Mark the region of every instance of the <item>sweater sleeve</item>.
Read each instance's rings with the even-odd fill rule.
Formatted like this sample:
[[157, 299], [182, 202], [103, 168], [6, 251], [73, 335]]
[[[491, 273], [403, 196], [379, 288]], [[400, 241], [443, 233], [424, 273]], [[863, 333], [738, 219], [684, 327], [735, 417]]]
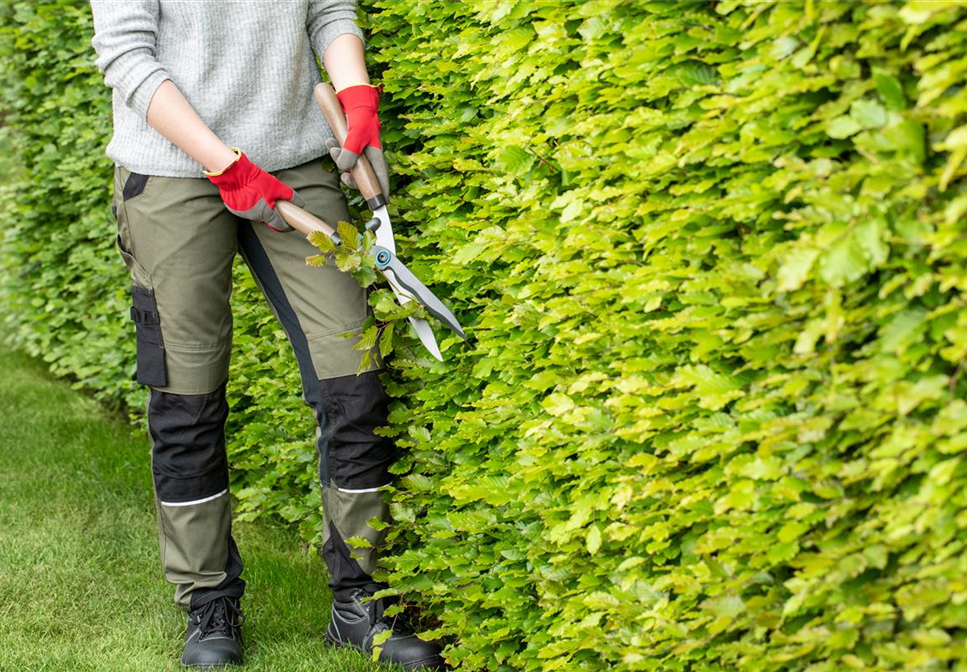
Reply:
[[95, 64], [104, 75], [106, 84], [120, 93], [126, 105], [136, 111], [145, 120], [148, 108], [152, 97], [162, 82], [170, 77], [156, 57], [156, 38], [160, 13], [159, 0], [91, 0], [95, 32], [92, 44], [98, 55]]
[[356, 0], [309, 0], [307, 20], [307, 30], [312, 48], [317, 57], [321, 60], [332, 41], [343, 34], [354, 34], [366, 43], [363, 34], [356, 24]]

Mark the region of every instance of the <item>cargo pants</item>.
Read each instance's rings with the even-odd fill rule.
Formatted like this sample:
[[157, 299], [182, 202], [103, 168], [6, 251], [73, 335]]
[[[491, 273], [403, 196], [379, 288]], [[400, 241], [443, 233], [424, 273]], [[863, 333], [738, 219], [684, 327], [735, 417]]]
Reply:
[[[221, 595], [243, 595], [242, 559], [231, 533], [231, 504], [224, 427], [228, 413], [226, 390], [232, 339], [231, 276], [234, 255], [239, 251], [286, 334], [300, 367], [303, 402], [312, 409], [317, 427], [315, 439], [323, 501], [323, 555], [331, 575], [330, 588], [342, 598], [358, 587], [378, 588], [371, 578], [378, 549], [386, 535], [367, 524], [370, 519], [390, 520], [381, 490], [392, 479], [388, 469], [395, 457], [395, 444], [372, 431], [387, 422], [388, 398], [377, 375], [383, 364], [375, 349], [368, 372], [355, 375], [363, 352], [352, 349], [358, 339], [341, 337], [356, 332], [369, 313], [366, 289], [333, 266], [308, 267], [305, 258], [318, 252], [297, 232], [278, 233], [262, 224], [238, 218], [224, 207], [216, 187], [206, 179], [144, 176], [116, 166], [113, 205], [118, 227], [117, 245], [131, 276], [132, 312], [137, 342], [137, 381], [149, 386], [148, 421], [162, 568], [167, 580], [176, 585], [175, 602], [186, 610], [195, 609]], [[303, 197], [306, 209], [331, 224], [349, 217], [337, 174], [316, 161], [273, 174]], [[352, 548], [346, 540], [358, 535], [370, 542], [372, 548]]]

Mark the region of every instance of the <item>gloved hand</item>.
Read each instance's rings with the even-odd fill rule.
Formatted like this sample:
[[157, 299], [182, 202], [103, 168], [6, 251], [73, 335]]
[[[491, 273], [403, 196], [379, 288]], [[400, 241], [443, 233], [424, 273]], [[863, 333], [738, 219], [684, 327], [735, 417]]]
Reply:
[[[366, 85], [358, 85], [345, 88], [336, 94], [347, 120], [347, 135], [342, 148], [334, 138], [327, 139], [325, 143], [333, 160], [341, 171], [348, 171], [354, 167], [361, 153], [365, 154], [373, 168], [385, 198], [389, 200], [389, 189], [388, 168], [382, 150], [379, 132], [381, 126], [377, 116], [378, 102], [382, 87]], [[349, 172], [344, 172], [342, 179], [349, 187], [358, 188]]]
[[274, 209], [276, 202], [280, 200], [288, 200], [302, 208], [305, 204], [295, 191], [251, 162], [238, 148], [231, 148], [236, 154], [236, 158], [229, 166], [218, 173], [204, 172], [209, 180], [218, 187], [222, 199], [228, 209], [238, 216], [254, 221], [260, 221], [276, 231], [282, 232], [293, 230]]

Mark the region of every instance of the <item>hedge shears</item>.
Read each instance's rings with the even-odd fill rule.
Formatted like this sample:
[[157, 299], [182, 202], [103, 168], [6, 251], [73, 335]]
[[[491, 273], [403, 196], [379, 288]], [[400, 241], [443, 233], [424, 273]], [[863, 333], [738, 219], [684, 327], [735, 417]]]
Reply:
[[[361, 155], [351, 173], [373, 215], [365, 227], [375, 234], [375, 243], [368, 253], [375, 257], [375, 266], [387, 280], [401, 304], [414, 300], [425, 307], [429, 313], [439, 319], [464, 340], [466, 336], [455, 316], [397, 257], [394, 237], [385, 199], [373, 169], [365, 156]], [[338, 246], [342, 242], [334, 227], [289, 201], [277, 201], [275, 209], [290, 226], [307, 236], [314, 231], [325, 233]], [[314, 95], [340, 145], [344, 144], [347, 131], [346, 121], [335, 93], [328, 84], [320, 83], [315, 87]], [[438, 360], [443, 360], [437, 341], [426, 319], [409, 316], [409, 320], [424, 346]]]

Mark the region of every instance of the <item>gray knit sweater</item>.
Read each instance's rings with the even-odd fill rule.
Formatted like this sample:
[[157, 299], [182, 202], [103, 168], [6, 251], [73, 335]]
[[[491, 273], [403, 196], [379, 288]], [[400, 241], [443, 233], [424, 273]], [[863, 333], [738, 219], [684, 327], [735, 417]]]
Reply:
[[202, 166], [148, 125], [145, 117], [153, 94], [164, 80], [171, 78], [200, 116], [228, 146], [241, 148], [251, 160], [268, 172], [291, 167], [325, 155], [324, 140], [333, 135], [312, 96], [313, 87], [320, 79], [314, 54], [321, 57], [332, 41], [341, 34], [363, 35], [355, 23], [355, 0], [92, 0], [95, 34], [92, 43], [98, 55], [96, 63], [113, 91], [114, 134], [106, 154], [120, 165], [136, 173], [174, 177], [201, 177]]

